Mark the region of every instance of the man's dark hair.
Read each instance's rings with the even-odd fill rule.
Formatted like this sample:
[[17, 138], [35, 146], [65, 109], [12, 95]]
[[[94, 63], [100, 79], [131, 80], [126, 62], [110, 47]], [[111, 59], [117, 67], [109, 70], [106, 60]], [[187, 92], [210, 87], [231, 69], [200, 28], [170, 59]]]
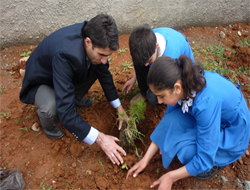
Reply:
[[91, 40], [94, 48], [96, 47], [105, 49], [109, 48], [114, 51], [118, 49], [119, 47], [119, 35], [116, 23], [112, 16], [105, 14], [101, 13], [103, 14], [99, 14], [90, 20], [86, 25], [83, 30], [83, 34], [84, 38], [89, 37]]
[[132, 57], [134, 64], [143, 66], [144, 65], [148, 62], [151, 56], [155, 53], [156, 43], [156, 37], [153, 31], [150, 26], [151, 25], [145, 24], [143, 25], [137, 26], [132, 32], [129, 38], [129, 43], [130, 53]]

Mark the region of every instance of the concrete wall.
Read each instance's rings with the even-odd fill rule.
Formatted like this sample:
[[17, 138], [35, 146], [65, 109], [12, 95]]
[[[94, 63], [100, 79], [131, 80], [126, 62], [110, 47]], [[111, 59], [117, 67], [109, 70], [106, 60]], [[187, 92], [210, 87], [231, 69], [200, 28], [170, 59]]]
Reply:
[[39, 43], [42, 39], [54, 31], [62, 27], [86, 20], [89, 20], [97, 14], [103, 12], [110, 14], [114, 17], [117, 23], [120, 34], [130, 33], [135, 26], [146, 23], [150, 24], [153, 27], [166, 26], [178, 29], [182, 29], [191, 26], [208, 26], [225, 25], [237, 23], [250, 23], [250, 0], [93, 0], [89, 1], [85, 0], [0, 0], [0, 49], [11, 46], [34, 44]]

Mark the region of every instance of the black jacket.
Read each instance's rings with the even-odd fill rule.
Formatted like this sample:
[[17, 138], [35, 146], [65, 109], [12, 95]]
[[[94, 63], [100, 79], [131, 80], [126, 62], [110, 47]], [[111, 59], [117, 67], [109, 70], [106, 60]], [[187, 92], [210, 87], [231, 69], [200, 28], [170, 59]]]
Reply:
[[[35, 49], [26, 63], [26, 70], [20, 95], [20, 100], [24, 103], [33, 104], [34, 102], [36, 92], [40, 85], [45, 84], [53, 87], [55, 91], [56, 104], [59, 118], [62, 124], [70, 133], [74, 133], [81, 142], [88, 134], [90, 130], [90, 125], [85, 121], [82, 118], [75, 110], [75, 100], [74, 84], [78, 83], [87, 77], [86, 53], [84, 47], [84, 38], [81, 33], [82, 28], [88, 23], [86, 22], [76, 24], [59, 29], [44, 39]], [[95, 67], [95, 71], [104, 91], [108, 101], [112, 101], [118, 98], [117, 92], [113, 82], [112, 76], [108, 69], [109, 63], [106, 64], [91, 65]]]

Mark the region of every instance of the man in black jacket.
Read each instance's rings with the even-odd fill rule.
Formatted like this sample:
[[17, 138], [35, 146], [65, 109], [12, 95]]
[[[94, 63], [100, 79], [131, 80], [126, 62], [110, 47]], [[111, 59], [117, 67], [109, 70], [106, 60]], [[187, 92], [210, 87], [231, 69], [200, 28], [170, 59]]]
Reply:
[[[111, 103], [113, 107], [117, 109], [118, 113], [123, 113], [123, 108], [118, 97], [116, 89], [113, 82], [112, 76], [108, 69], [109, 65], [108, 58], [113, 52], [119, 48], [119, 37], [117, 27], [114, 19], [110, 15], [100, 14], [90, 20], [59, 29], [44, 39], [35, 49], [26, 63], [26, 70], [22, 88], [20, 94], [20, 100], [25, 103], [30, 104], [35, 104], [37, 107], [37, 113], [38, 119], [45, 134], [48, 138], [58, 139], [63, 136], [63, 132], [57, 124], [58, 118], [62, 125], [80, 141], [84, 141], [89, 144], [96, 143], [100, 145], [103, 150], [113, 163], [120, 164], [123, 160], [119, 153], [126, 154], [125, 152], [115, 141], [119, 140], [115, 137], [106, 135], [88, 124], [75, 110], [75, 106], [80, 107], [87, 107], [91, 105], [93, 101], [84, 97], [97, 78], [100, 81], [106, 97]], [[122, 120], [119, 120], [119, 129], [121, 128]]]

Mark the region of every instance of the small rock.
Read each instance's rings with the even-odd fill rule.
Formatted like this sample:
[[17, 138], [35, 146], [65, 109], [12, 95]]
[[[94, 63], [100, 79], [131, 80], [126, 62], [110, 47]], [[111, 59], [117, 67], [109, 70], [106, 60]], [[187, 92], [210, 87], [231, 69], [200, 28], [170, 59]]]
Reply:
[[25, 70], [24, 69], [20, 69], [20, 71], [19, 71], [21, 76], [24, 77], [25, 73]]
[[247, 149], [245, 153], [246, 155], [247, 156], [249, 157], [249, 151]]
[[75, 166], [76, 168], [76, 163], [74, 161], [72, 164], [73, 169]]
[[241, 188], [243, 188], [242, 182], [241, 182], [237, 177], [234, 181], [235, 184]]
[[37, 132], [38, 131], [40, 130], [40, 126], [38, 122], [35, 122], [31, 127], [32, 130]]
[[223, 40], [226, 36], [224, 32], [222, 30], [219, 35]]
[[237, 33], [240, 38], [242, 35], [240, 31], [237, 32], [239, 33]]
[[244, 181], [244, 185], [246, 190], [250, 190], [250, 181]]
[[29, 59], [29, 55], [28, 57], [24, 57], [19, 60], [19, 64], [23, 63], [23, 62], [27, 63], [25, 62]]
[[222, 180], [225, 184], [228, 180], [226, 177], [222, 176], [221, 177]]

